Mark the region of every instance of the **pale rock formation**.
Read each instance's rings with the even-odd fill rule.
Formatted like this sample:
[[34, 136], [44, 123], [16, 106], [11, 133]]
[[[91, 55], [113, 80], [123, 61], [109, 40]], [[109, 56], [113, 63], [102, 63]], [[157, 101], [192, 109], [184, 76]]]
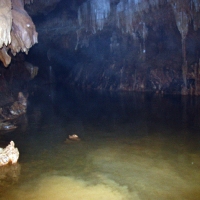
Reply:
[[12, 23], [11, 4], [11, 1], [9, 0], [1, 0], [0, 3], [0, 47], [4, 46], [2, 45], [7, 45], [11, 42], [11, 38], [10, 34]]
[[[10, 49], [14, 57], [19, 51], [24, 52], [27, 54], [29, 50], [34, 44], [38, 42], [38, 38], [37, 40], [38, 35], [36, 31], [35, 26], [32, 21], [32, 20], [28, 14], [24, 9], [24, 0], [1, 0], [0, 5], [0, 59], [3, 63], [6, 68], [9, 65], [11, 61], [11, 57], [7, 53]], [[25, 3], [30, 3], [30, 1], [25, 1]]]
[[11, 140], [10, 144], [3, 149], [4, 148], [0, 148], [0, 166], [2, 166], [6, 165], [10, 163], [13, 164], [17, 163], [19, 157], [19, 153], [18, 148], [15, 147], [15, 143], [12, 141]]

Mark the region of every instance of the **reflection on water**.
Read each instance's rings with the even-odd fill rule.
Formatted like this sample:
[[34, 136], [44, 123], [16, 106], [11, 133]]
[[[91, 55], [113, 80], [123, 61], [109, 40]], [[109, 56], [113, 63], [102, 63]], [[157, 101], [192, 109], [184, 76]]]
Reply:
[[[199, 133], [200, 127], [199, 98], [173, 97], [164, 97], [147, 94], [106, 94], [106, 93], [67, 91], [61, 90], [54, 92], [53, 100], [47, 93], [42, 92], [29, 99], [27, 118], [27, 124], [20, 127], [12, 132], [0, 136], [2, 143], [13, 139], [20, 152], [18, 173], [14, 173], [7, 168], [0, 176], [0, 199], [5, 200], [21, 199], [34, 200], [46, 199], [51, 200], [78, 200], [113, 200], [156, 200], [184, 199], [189, 200], [200, 199], [200, 146]], [[78, 134], [82, 140], [77, 142], [65, 143], [66, 137], [73, 134]]]

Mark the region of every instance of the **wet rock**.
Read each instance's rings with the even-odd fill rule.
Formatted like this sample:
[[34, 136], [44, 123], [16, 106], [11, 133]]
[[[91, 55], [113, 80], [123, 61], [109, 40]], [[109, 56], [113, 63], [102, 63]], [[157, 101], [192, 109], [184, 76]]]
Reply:
[[10, 122], [1, 122], [0, 120], [0, 130], [6, 130], [4, 131], [13, 130], [17, 128], [17, 126], [16, 126]]
[[6, 105], [1, 107], [0, 110], [0, 114], [2, 118], [2, 120], [9, 120], [14, 119], [19, 116], [25, 113], [26, 113], [27, 103], [27, 98], [22, 94], [24, 93], [20, 92], [18, 94], [18, 100], [13, 103], [10, 105]]
[[19, 152], [17, 148], [15, 148], [15, 144], [12, 140], [9, 145], [4, 148], [0, 148], [0, 166], [6, 165], [10, 163], [13, 164], [17, 163], [19, 156]]
[[13, 130], [18, 127], [14, 124], [16, 124], [16, 120], [20, 118], [20, 116], [21, 116], [26, 113], [27, 103], [27, 97], [24, 96], [22, 92], [19, 92], [18, 95], [18, 100], [13, 103], [8, 104], [4, 106], [0, 107], [0, 130], [7, 131]]
[[69, 135], [65, 142], [66, 143], [70, 143], [74, 141], [80, 141], [81, 140], [78, 135], [74, 134], [73, 135]]

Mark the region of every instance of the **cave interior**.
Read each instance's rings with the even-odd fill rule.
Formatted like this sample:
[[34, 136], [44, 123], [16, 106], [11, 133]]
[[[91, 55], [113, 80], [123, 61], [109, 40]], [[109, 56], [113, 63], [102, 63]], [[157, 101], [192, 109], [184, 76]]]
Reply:
[[[163, 200], [175, 199], [179, 200], [185, 199], [189, 200], [200, 199], [200, 134], [200, 0], [40, 0], [0, 0], [0, 148], [0, 195], [0, 199], [12, 200], [31, 199], [37, 200], [44, 199], [53, 200], [62, 198], [73, 200], [104, 199], [115, 200], [119, 199], [134, 200], [158, 199]], [[12, 155], [17, 154], [5, 162], [5, 156], [10, 156], [11, 146], [13, 150]]]
[[[65, 2], [64, 0], [54, 0], [43, 3], [37, 0], [31, 1], [14, 0], [10, 2], [11, 15], [7, 17], [8, 26], [2, 27], [1, 32], [3, 36], [1, 46], [1, 74], [6, 83], [4, 84], [12, 88], [17, 86], [22, 87], [36, 75], [30, 75], [31, 67], [37, 66], [36, 78], [44, 83], [47, 82], [56, 82], [63, 86], [69, 86], [84, 89], [118, 91], [127, 91], [150, 92], [166, 94], [200, 95], [200, 84], [199, 67], [200, 64], [199, 25], [200, 4], [198, 0], [127, 0], [112, 0], [94, 1], [74, 0]], [[10, 29], [10, 34], [3, 34], [8, 32]]]

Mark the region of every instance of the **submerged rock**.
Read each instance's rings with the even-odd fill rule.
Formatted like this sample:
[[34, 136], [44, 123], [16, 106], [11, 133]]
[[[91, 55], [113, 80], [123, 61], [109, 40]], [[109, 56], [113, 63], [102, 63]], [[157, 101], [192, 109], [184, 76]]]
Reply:
[[81, 140], [78, 135], [74, 134], [73, 135], [69, 135], [65, 142], [65, 143], [69, 143], [75, 141], [80, 141]]
[[69, 139], [71, 140], [78, 141], [80, 140], [79, 136], [75, 134], [71, 135], [69, 135]]
[[12, 130], [17, 128], [18, 127], [13, 124], [9, 122], [1, 122], [0, 120], [0, 130]]

